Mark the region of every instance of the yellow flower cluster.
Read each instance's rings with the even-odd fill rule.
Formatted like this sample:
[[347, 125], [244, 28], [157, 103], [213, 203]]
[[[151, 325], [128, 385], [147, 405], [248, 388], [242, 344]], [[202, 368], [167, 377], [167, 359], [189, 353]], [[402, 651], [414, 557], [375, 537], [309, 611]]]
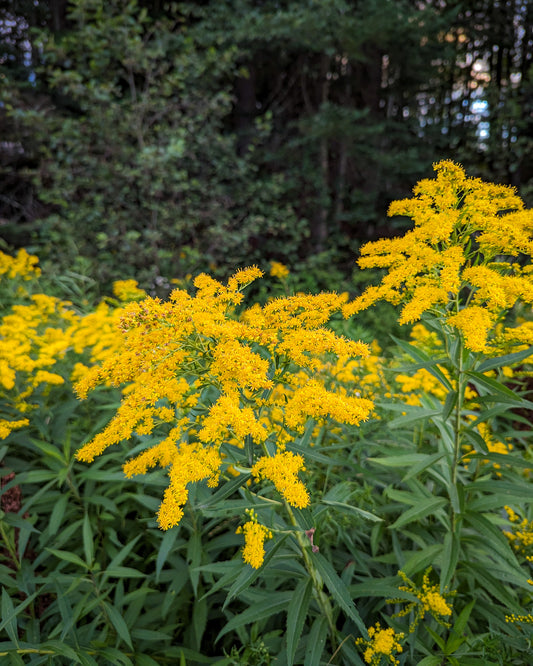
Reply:
[[527, 304], [533, 303], [533, 285], [531, 265], [533, 250], [533, 211], [524, 209], [523, 203], [511, 187], [486, 183], [476, 178], [468, 178], [461, 167], [449, 161], [443, 161], [435, 165], [436, 178], [422, 180], [415, 186], [413, 198], [392, 202], [388, 215], [404, 215], [413, 219], [415, 227], [401, 237], [381, 240], [363, 245], [358, 263], [361, 268], [374, 267], [389, 269], [379, 286], [370, 286], [357, 298], [343, 307], [344, 316], [349, 317], [381, 299], [403, 307], [398, 321], [403, 324], [418, 321], [423, 313], [428, 312], [444, 317], [446, 324], [458, 330], [463, 335], [466, 347], [474, 351], [486, 351], [495, 325], [499, 318], [519, 300]]
[[526, 556], [531, 556], [533, 543], [533, 522], [519, 516], [511, 507], [505, 506], [510, 522], [512, 526], [512, 531], [504, 531], [505, 536], [507, 537], [514, 550]]
[[323, 370], [330, 376], [332, 380], [345, 384], [357, 383], [357, 388], [363, 397], [371, 398], [375, 395], [383, 395], [391, 390], [384, 373], [385, 361], [381, 354], [381, 349], [376, 340], [369, 344], [370, 350], [370, 354], [364, 357], [355, 359], [341, 355], [334, 363], [328, 363], [323, 366]]
[[257, 480], [262, 479], [268, 479], [273, 483], [277, 490], [285, 499], [289, 504], [298, 508], [305, 508], [309, 503], [309, 495], [303, 483], [299, 480], [297, 475], [300, 470], [304, 470], [304, 461], [301, 455], [297, 455], [289, 451], [283, 451], [276, 453], [273, 457], [267, 456], [261, 457], [252, 468], [252, 473]]
[[414, 612], [414, 617], [410, 625], [409, 632], [412, 633], [420, 621], [422, 621], [427, 613], [431, 614], [439, 623], [447, 627], [450, 624], [442, 619], [451, 616], [452, 612], [452, 607], [448, 602], [447, 597], [454, 596], [453, 592], [449, 592], [445, 589], [443, 595], [439, 590], [439, 585], [432, 585], [429, 581], [429, 576], [431, 567], [424, 573], [421, 587], [417, 585], [407, 577], [403, 571], [399, 571], [398, 574], [405, 584], [398, 587], [400, 591], [409, 593], [416, 597], [415, 601], [407, 602], [401, 599], [393, 599], [387, 600], [387, 603], [403, 603], [407, 605], [393, 617], [402, 617]]
[[23, 419], [11, 420], [0, 418], [0, 440], [7, 438], [10, 433], [16, 429], [24, 427], [29, 425], [29, 419], [25, 418]]
[[32, 409], [31, 396], [38, 387], [44, 385], [62, 384], [64, 380], [63, 376], [54, 371], [57, 360], [64, 356], [69, 346], [69, 336], [66, 329], [76, 317], [66, 304], [54, 298], [41, 294], [32, 295], [28, 305], [14, 305], [0, 321], [0, 396], [7, 418], [2, 417], [0, 421], [0, 438], [5, 438], [13, 430], [27, 425], [27, 419], [17, 418]]
[[265, 541], [273, 537], [272, 532], [267, 528], [259, 523], [256, 515], [253, 510], [245, 510], [250, 519], [244, 525], [237, 528], [236, 533], [238, 534], [243, 533], [245, 538], [245, 545], [243, 551], [243, 560], [257, 570], [262, 565], [265, 555], [265, 550], [264, 545]]
[[[77, 378], [84, 376], [88, 369], [83, 361], [94, 363], [102, 361], [123, 341], [117, 326], [121, 311], [102, 303], [89, 315], [81, 315], [75, 312], [70, 303], [41, 293], [30, 295], [26, 289], [17, 288], [17, 280], [34, 281], [40, 276], [37, 257], [30, 255], [24, 250], [20, 250], [14, 258], [0, 251], [0, 284], [5, 293], [12, 293], [11, 305], [0, 320], [0, 439], [5, 439], [13, 430], [29, 425], [29, 419], [21, 418], [36, 406], [31, 399], [37, 389], [49, 390], [51, 386], [63, 384], [70, 373]], [[78, 357], [73, 363], [66, 356], [72, 352]], [[30, 291], [37, 291], [38, 285], [36, 281], [29, 286]]]
[[33, 255], [29, 255], [25, 249], [20, 249], [14, 258], [9, 255], [0, 251], [0, 279], [4, 278], [13, 279], [20, 277], [24, 280], [32, 280], [40, 275], [40, 270], [37, 265], [38, 261], [37, 257]]
[[113, 284], [113, 293], [120, 301], [127, 302], [139, 300], [147, 296], [146, 292], [138, 287], [138, 281], [131, 279], [116, 281]]
[[290, 273], [289, 269], [285, 265], [280, 262], [274, 261], [270, 261], [270, 275], [277, 278], [281, 280], [285, 279]]
[[[70, 344], [75, 354], [81, 358], [88, 353], [87, 362], [92, 365], [101, 362], [120, 347], [123, 337], [118, 328], [124, 308], [115, 308], [105, 302], [100, 302], [92, 312], [76, 318], [75, 322], [69, 327]], [[74, 373], [71, 377], [72, 381], [77, 381], [87, 372], [88, 367], [79, 361], [74, 368]]]
[[369, 640], [361, 638], [356, 639], [355, 643], [363, 652], [363, 657], [366, 663], [372, 666], [379, 666], [382, 662], [382, 658], [385, 658], [387, 663], [398, 665], [399, 661], [394, 655], [403, 651], [400, 641], [404, 638], [404, 633], [397, 633], [391, 628], [382, 628], [379, 622], [368, 629]]
[[283, 444], [302, 432], [310, 417], [357, 425], [368, 417], [373, 407], [371, 400], [327, 389], [323, 380], [309, 378], [309, 374], [339, 356], [350, 358], [369, 354], [366, 345], [336, 335], [324, 326], [334, 313], [341, 310], [346, 298], [335, 294], [302, 295], [275, 299], [262, 307], [257, 305], [236, 316], [235, 309], [242, 301], [242, 288], [263, 274], [258, 268], [252, 267], [236, 272], [225, 285], [203, 273], [193, 281], [198, 292], [193, 296], [181, 289], [174, 290], [166, 303], [150, 297], [125, 307], [120, 314], [121, 345], [105, 355], [100, 365], [87, 371], [76, 385], [78, 396], [83, 397], [98, 384], [125, 385], [123, 400], [114, 417], [106, 428], [78, 451], [77, 459], [89, 462], [111, 445], [161, 428], [162, 442], [125, 463], [126, 475], [141, 474], [157, 464], [169, 469], [170, 482], [159, 511], [159, 524], [164, 530], [179, 523], [187, 497], [186, 484], [204, 479], [215, 485], [225, 455], [220, 449], [230, 444], [243, 448], [248, 440], [267, 454], [266, 441], [277, 442], [278, 451], [260, 458], [252, 470], [257, 479], [269, 479], [288, 502], [301, 507], [309, 502], [308, 493], [296, 474], [303, 466], [302, 458], [284, 450]]
[[521, 615], [512, 614], [505, 616], [505, 621], [510, 623], [533, 624], [533, 614]]

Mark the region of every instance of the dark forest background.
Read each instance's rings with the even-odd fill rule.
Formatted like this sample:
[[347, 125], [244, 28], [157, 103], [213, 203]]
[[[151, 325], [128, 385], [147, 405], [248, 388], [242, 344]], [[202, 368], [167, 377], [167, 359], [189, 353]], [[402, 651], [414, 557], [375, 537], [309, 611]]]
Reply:
[[170, 279], [205, 270], [225, 276], [239, 266], [279, 260], [305, 278], [307, 288], [336, 288], [351, 276], [360, 243], [400, 231], [403, 221], [386, 219], [389, 202], [408, 195], [416, 180], [432, 174], [431, 163], [446, 158], [462, 163], [469, 175], [516, 186], [529, 206], [533, 198], [533, 4], [526, 0], [205, 0], [190, 2], [106, 0], [3, 0], [0, 4], [0, 87], [0, 236], [3, 250], [24, 247], [38, 254], [48, 272], [89, 281], [95, 294], [114, 279], [134, 277], [150, 291], [164, 291]]

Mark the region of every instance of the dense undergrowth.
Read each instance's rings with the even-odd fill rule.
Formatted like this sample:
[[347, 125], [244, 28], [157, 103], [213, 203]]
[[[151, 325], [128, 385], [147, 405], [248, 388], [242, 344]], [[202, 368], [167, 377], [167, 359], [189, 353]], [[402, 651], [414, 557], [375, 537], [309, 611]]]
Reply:
[[[271, 272], [279, 287], [275, 298], [246, 299], [246, 286], [261, 284], [262, 271], [255, 267], [238, 270], [225, 284], [202, 273], [190, 288], [180, 283], [165, 301], [146, 295], [131, 279], [115, 283], [114, 294], [93, 308], [42, 293], [37, 259], [24, 252], [0, 255], [3, 300], [0, 334], [1, 585], [0, 659], [7, 664], [361, 664], [483, 665], [531, 663], [533, 545], [530, 359], [533, 336], [533, 218], [512, 189], [467, 178], [459, 166], [442, 161], [433, 180], [420, 181], [411, 199], [393, 203], [390, 213], [409, 216], [415, 224], [404, 236], [363, 246], [359, 266], [381, 269], [381, 281], [352, 300], [348, 294], [293, 292], [287, 269], [273, 262]], [[359, 342], [358, 313], [381, 299], [395, 305], [400, 323], [412, 325], [408, 336], [391, 340], [385, 351], [367, 335]]]

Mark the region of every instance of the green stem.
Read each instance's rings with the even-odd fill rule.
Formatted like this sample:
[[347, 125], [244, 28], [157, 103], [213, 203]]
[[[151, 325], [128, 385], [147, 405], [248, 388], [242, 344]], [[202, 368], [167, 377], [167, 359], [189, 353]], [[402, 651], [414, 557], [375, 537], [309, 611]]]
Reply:
[[[15, 545], [14, 538], [12, 539], [6, 530], [6, 526], [0, 518], [0, 534], [2, 538], [2, 541], [18, 571], [21, 569], [21, 563], [18, 556]], [[11, 533], [14, 535], [14, 532]]]
[[[461, 345], [458, 354], [458, 364], [456, 368], [456, 379], [457, 397], [454, 414], [453, 427], [453, 433], [454, 445], [451, 475], [451, 483], [455, 493], [455, 497], [458, 498], [457, 487], [457, 481], [459, 461], [462, 456], [462, 451], [461, 447], [462, 443], [462, 415], [464, 403], [464, 398], [466, 386], [466, 380], [464, 370], [464, 347], [461, 339]], [[452, 512], [451, 517], [451, 523], [452, 533], [455, 534], [457, 523], [457, 511], [452, 500], [451, 507]]]
[[463, 407], [464, 388], [463, 357], [463, 351], [461, 348], [460, 353], [457, 381], [457, 399], [455, 408], [454, 429], [454, 451], [452, 473], [452, 482], [455, 486], [457, 479], [457, 475], [458, 463], [461, 451], [461, 443], [462, 439], [461, 434], [461, 415]]
[[310, 552], [310, 541], [305, 537], [300, 528], [289, 504], [285, 502], [285, 507], [287, 511], [291, 524], [296, 528], [295, 535], [302, 552], [305, 567], [312, 581], [316, 600], [328, 623], [332, 645], [335, 649], [337, 642], [337, 631], [333, 616], [333, 609], [329, 598], [323, 589], [324, 585], [322, 579], [313, 562]]

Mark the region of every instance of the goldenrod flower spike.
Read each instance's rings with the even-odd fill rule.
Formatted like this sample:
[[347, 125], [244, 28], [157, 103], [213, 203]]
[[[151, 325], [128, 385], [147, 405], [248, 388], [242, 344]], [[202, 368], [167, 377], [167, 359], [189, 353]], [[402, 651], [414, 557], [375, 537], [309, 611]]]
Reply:
[[271, 531], [257, 521], [257, 516], [253, 510], [245, 510], [250, 519], [244, 525], [237, 528], [236, 533], [243, 533], [245, 537], [245, 545], [243, 551], [243, 560], [254, 568], [258, 569], [263, 563], [265, 555], [264, 542], [273, 536]]
[[398, 571], [398, 574], [405, 583], [397, 588], [401, 591], [410, 593], [416, 597], [415, 601], [408, 602], [403, 599], [389, 599], [386, 603], [396, 603], [405, 604], [404, 608], [392, 617], [400, 617], [405, 616], [413, 612], [413, 619], [410, 625], [409, 632], [412, 633], [421, 620], [422, 621], [427, 613], [431, 614], [436, 621], [444, 626], [449, 627], [451, 624], [444, 619], [450, 617], [453, 609], [449, 602], [449, 598], [455, 596], [455, 592], [449, 592], [446, 587], [441, 594], [438, 584], [432, 585], [429, 580], [429, 575], [431, 571], [431, 567], [425, 571], [421, 586], [417, 586], [414, 582], [407, 577], [403, 571]]
[[[87, 370], [76, 368], [81, 377], [76, 387], [81, 398], [99, 383], [123, 387], [123, 399], [111, 422], [76, 454], [79, 460], [90, 462], [112, 445], [136, 436], [149, 435], [161, 428], [163, 437], [159, 443], [126, 462], [124, 468], [126, 475], [143, 474], [157, 465], [167, 469], [170, 481], [157, 517], [161, 528], [168, 529], [180, 521], [188, 495], [187, 484], [207, 479], [209, 485], [216, 485], [223, 462], [219, 449], [223, 445], [261, 447], [268, 439], [277, 441], [277, 454], [259, 459], [252, 470], [257, 478], [270, 479], [289, 504], [300, 508], [309, 505], [309, 494], [297, 474], [303, 467], [303, 459], [285, 451], [283, 447], [303, 430], [310, 417], [321, 421], [332, 419], [342, 423], [357, 424], [369, 417], [374, 403], [356, 393], [328, 391], [320, 374], [310, 381], [308, 370], [319, 371], [333, 358], [369, 356], [367, 345], [338, 336], [322, 326], [345, 304], [346, 297], [335, 294], [303, 295], [277, 299], [262, 307], [253, 307], [238, 318], [233, 311], [242, 299], [241, 289], [263, 273], [256, 267], [238, 270], [225, 285], [204, 273], [193, 280], [198, 292], [193, 297], [180, 288], [173, 291], [168, 302], [149, 297], [121, 309], [117, 324], [123, 340], [97, 367]], [[257, 544], [265, 533], [259, 528], [250, 526], [246, 529]], [[129, 282], [118, 287], [131, 293], [135, 286]]]
[[40, 268], [37, 266], [38, 262], [38, 258], [34, 255], [29, 255], [25, 249], [19, 249], [15, 258], [1, 251], [0, 252], [0, 279], [4, 276], [10, 279], [14, 279], [21, 276], [25, 281], [34, 279], [41, 274]]
[[[486, 352], [496, 323], [519, 299], [528, 304], [533, 303], [533, 286], [531, 263], [533, 251], [533, 211], [524, 209], [523, 203], [511, 187], [486, 183], [476, 178], [468, 178], [461, 166], [446, 160], [435, 165], [436, 178], [422, 180], [415, 186], [413, 198], [392, 202], [388, 215], [403, 215], [412, 218], [414, 225], [403, 237], [374, 241], [363, 246], [358, 264], [362, 268], [372, 267], [385, 268], [387, 272], [379, 285], [368, 287], [358, 298], [342, 307], [346, 318], [381, 300], [401, 306], [399, 322], [405, 324], [417, 322], [424, 313], [436, 314], [462, 334], [467, 348], [477, 352]], [[519, 334], [527, 337], [529, 333], [526, 329]], [[510, 334], [506, 329], [503, 338]], [[524, 266], [524, 256], [529, 263]]]
[[252, 474], [258, 479], [266, 479], [272, 481], [277, 490], [292, 507], [303, 508], [309, 505], [309, 495], [304, 485], [298, 478], [298, 472], [304, 469], [304, 461], [301, 455], [295, 454], [289, 451], [282, 451], [271, 457], [267, 456], [261, 457], [252, 468]]
[[142, 289], [138, 288], [138, 281], [131, 279], [126, 280], [121, 280], [113, 282], [113, 293], [118, 299], [125, 302], [138, 300], [147, 296], [146, 292]]
[[403, 648], [400, 642], [406, 636], [402, 633], [396, 633], [393, 628], [382, 628], [378, 621], [376, 624], [368, 629], [369, 640], [361, 638], [356, 639], [355, 643], [363, 652], [364, 661], [371, 666], [379, 666], [382, 662], [383, 657], [387, 663], [397, 666], [400, 663], [395, 654], [403, 652]]
[[283, 281], [290, 273], [289, 269], [285, 265], [280, 262], [274, 261], [270, 261], [270, 276], [275, 277]]

